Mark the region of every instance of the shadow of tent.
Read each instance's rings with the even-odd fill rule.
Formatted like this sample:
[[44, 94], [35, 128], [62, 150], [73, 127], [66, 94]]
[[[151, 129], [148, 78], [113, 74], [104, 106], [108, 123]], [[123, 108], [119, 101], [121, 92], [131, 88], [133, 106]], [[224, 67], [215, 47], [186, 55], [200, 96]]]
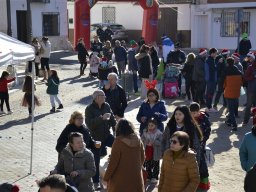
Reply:
[[59, 51], [55, 51], [57, 52], [52, 52], [51, 55], [49, 62], [50, 63], [57, 63], [63, 65], [71, 65], [79, 63], [78, 62], [77, 58], [76, 60], [70, 59], [72, 60], [68, 59], [65, 59], [65, 57], [69, 57], [77, 55], [77, 53], [75, 52], [71, 52]]

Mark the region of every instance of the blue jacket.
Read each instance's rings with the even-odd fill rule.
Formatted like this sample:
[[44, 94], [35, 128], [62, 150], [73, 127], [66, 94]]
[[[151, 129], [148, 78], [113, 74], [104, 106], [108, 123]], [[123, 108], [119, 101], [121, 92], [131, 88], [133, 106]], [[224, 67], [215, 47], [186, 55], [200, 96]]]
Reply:
[[248, 132], [250, 133], [246, 133], [243, 140], [239, 150], [239, 153], [241, 165], [243, 170], [248, 171], [253, 167], [256, 162], [256, 153], [255, 149], [256, 143], [256, 136], [251, 133], [253, 132]]
[[[147, 126], [147, 122], [143, 123], [142, 124], [141, 119], [143, 116], [147, 117], [147, 120], [153, 117], [157, 120], [158, 124], [158, 128], [162, 133], [164, 129], [164, 126], [162, 122], [167, 120], [168, 116], [168, 114], [165, 107], [165, 102], [163, 101], [159, 101], [151, 108], [148, 102], [143, 102], [141, 106], [140, 107], [139, 111], [136, 118], [137, 120], [140, 124], [140, 133], [142, 136], [143, 131], [146, 127]], [[160, 114], [159, 116], [154, 113], [159, 112]]]
[[125, 48], [121, 46], [118, 46], [114, 48], [114, 50], [115, 58], [116, 62], [125, 61], [127, 61], [127, 54]]
[[216, 61], [213, 57], [209, 56], [205, 63], [205, 79], [208, 83], [208, 81], [213, 82], [217, 82], [217, 66]]

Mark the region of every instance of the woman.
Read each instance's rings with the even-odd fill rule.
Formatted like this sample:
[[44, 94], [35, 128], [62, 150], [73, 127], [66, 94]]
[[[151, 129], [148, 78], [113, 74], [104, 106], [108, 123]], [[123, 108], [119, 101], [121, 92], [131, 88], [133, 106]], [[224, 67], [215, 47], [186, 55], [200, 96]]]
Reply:
[[78, 58], [80, 65], [80, 76], [84, 75], [84, 71], [87, 65], [86, 57], [89, 57], [89, 55], [86, 49], [85, 44], [83, 38], [80, 38], [78, 41], [76, 48], [76, 49], [78, 52]]
[[157, 90], [155, 89], [149, 89], [147, 92], [147, 100], [144, 102], [142, 104], [137, 115], [137, 120], [140, 124], [140, 135], [142, 135], [143, 131], [146, 127], [147, 125], [147, 121], [152, 118], [152, 117], [156, 119], [158, 124], [157, 127], [162, 133], [164, 129], [163, 121], [166, 121], [168, 117], [167, 111], [166, 110], [164, 101], [160, 101], [159, 98], [159, 94]]
[[92, 177], [95, 175], [96, 171], [93, 154], [90, 150], [86, 149], [86, 145], [84, 143], [83, 139], [83, 135], [77, 132], [72, 132], [74, 133], [71, 133], [68, 139], [68, 144], [63, 150], [61, 153], [59, 160], [55, 168], [55, 170], [51, 171], [51, 174], [64, 174], [67, 182], [68, 183], [72, 186], [76, 187], [77, 188], [79, 192], [93, 192], [94, 190], [92, 181]]
[[160, 180], [158, 190], [160, 192], [195, 192], [199, 183], [199, 174], [197, 162], [195, 153], [189, 149], [189, 142], [190, 140], [188, 134], [182, 131], [177, 131], [171, 136], [170, 143], [170, 147], [164, 154], [163, 159], [160, 176]]
[[145, 158], [144, 155], [144, 148], [142, 143], [139, 137], [135, 134], [134, 130], [134, 126], [130, 122], [125, 119], [120, 119], [116, 127], [116, 138], [113, 144], [109, 163], [104, 177], [104, 181], [107, 182], [107, 192], [130, 192], [134, 191], [139, 192], [144, 192], [144, 186], [142, 174], [142, 166]]
[[95, 142], [92, 138], [88, 130], [83, 123], [84, 118], [83, 117], [82, 113], [76, 111], [74, 112], [73, 112], [70, 118], [69, 123], [64, 129], [60, 135], [57, 141], [56, 149], [58, 153], [61, 153], [62, 151], [66, 146], [68, 142], [68, 136], [73, 132], [78, 132], [82, 134], [83, 135], [83, 139], [86, 144], [87, 148], [88, 148], [91, 150], [95, 149]]
[[104, 45], [102, 49], [103, 53], [103, 57], [107, 59], [107, 61], [108, 63], [110, 59], [111, 61], [113, 52], [111, 45], [111, 42], [110, 41], [106, 41], [105, 43], [105, 47]]
[[160, 64], [158, 54], [155, 47], [153, 46], [151, 46], [150, 49], [150, 54], [152, 62], [153, 72], [153, 77], [155, 78], [157, 74], [158, 66]]
[[146, 80], [150, 80], [152, 79], [153, 71], [152, 66], [152, 62], [151, 58], [149, 54], [149, 46], [143, 44], [141, 48], [140, 49], [139, 53], [135, 55], [135, 58], [138, 62], [139, 71], [138, 69], [139, 77], [142, 78], [141, 89], [141, 98], [145, 99], [146, 97], [147, 90], [144, 81]]
[[33, 61], [29, 61], [28, 66], [28, 70], [31, 74], [32, 70], [32, 65], [34, 61], [35, 64], [35, 70], [36, 78], [37, 80], [39, 76], [39, 72], [40, 56], [40, 47], [41, 49], [40, 43], [39, 43], [37, 38], [33, 38], [32, 43], [33, 48], [34, 46], [35, 55], [35, 59]]

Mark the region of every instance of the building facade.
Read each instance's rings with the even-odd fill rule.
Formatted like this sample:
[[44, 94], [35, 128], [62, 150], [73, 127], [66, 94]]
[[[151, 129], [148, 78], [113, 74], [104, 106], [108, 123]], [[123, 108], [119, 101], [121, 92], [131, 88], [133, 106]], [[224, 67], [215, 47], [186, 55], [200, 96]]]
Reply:
[[0, 25], [0, 32], [7, 33], [7, 26], [8, 28], [7, 23], [7, 1], [0, 1], [0, 16], [1, 20]]

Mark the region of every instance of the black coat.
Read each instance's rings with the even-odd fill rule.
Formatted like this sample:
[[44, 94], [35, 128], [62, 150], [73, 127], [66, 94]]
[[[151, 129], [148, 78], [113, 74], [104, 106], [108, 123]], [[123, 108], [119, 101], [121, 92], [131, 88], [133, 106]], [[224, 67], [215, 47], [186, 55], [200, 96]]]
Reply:
[[61, 153], [62, 151], [66, 146], [68, 142], [68, 137], [71, 132], [78, 132], [82, 134], [83, 136], [83, 138], [87, 148], [92, 149], [90, 150], [95, 149], [95, 143], [90, 134], [89, 130], [83, 125], [80, 127], [78, 127], [73, 124], [68, 124], [64, 129], [60, 135], [57, 141], [56, 150], [59, 152], [57, 153]]
[[89, 57], [89, 55], [85, 47], [82, 43], [78, 43], [76, 47], [76, 51], [78, 52], [78, 58], [81, 63], [81, 61], [85, 62], [86, 61], [86, 57]]
[[256, 188], [256, 184], [255, 180], [256, 176], [256, 163], [253, 168], [247, 172], [244, 182], [244, 188], [245, 192], [255, 192]]
[[250, 40], [241, 40], [239, 44], [239, 53], [240, 55], [244, 55], [248, 54], [251, 48], [252, 48]]
[[151, 59], [149, 55], [147, 54], [141, 54], [141, 56], [139, 56], [138, 61], [139, 71], [138, 69], [139, 77], [148, 79], [150, 75], [152, 75], [151, 63]]
[[175, 51], [170, 51], [168, 55], [167, 56], [167, 63], [183, 64], [185, 62], [186, 58], [186, 56], [184, 52], [180, 50], [173, 50]]

